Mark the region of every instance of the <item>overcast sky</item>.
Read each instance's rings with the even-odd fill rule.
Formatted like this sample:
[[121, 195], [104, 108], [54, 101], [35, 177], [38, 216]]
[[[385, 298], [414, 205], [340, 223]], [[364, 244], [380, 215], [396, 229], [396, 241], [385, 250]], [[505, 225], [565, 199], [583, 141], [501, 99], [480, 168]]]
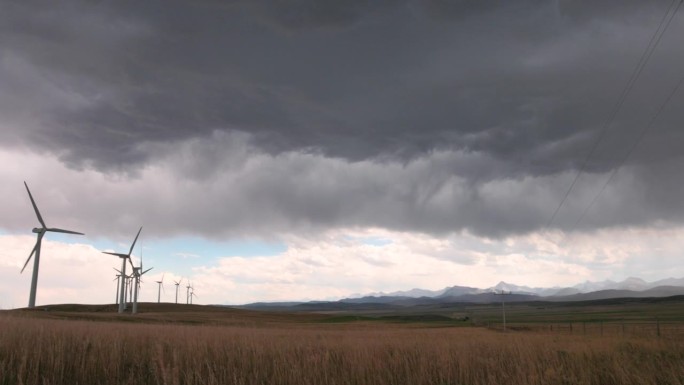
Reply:
[[586, 280], [621, 279], [636, 275], [648, 280], [684, 275], [680, 261], [684, 243], [684, 91], [676, 88], [684, 74], [684, 9], [677, 12], [618, 111], [612, 113], [653, 35], [680, 1], [595, 0], [386, 0], [376, 1], [296, 0], [111, 2], [65, 1], [52, 9], [39, 1], [0, 1], [0, 307], [26, 306], [31, 270], [18, 274], [36, 240], [30, 229], [39, 225], [22, 182], [26, 180], [48, 225], [86, 232], [86, 237], [47, 234], [43, 247], [37, 303], [114, 301], [116, 259], [99, 251], [126, 251], [140, 225], [145, 265], [154, 266], [143, 288], [143, 300], [156, 300], [157, 281], [165, 277], [166, 300], [176, 300], [172, 279], [194, 282], [199, 303], [238, 303], [275, 300], [334, 299], [358, 293], [465, 285], [487, 287], [503, 281], [532, 286], [572, 285]]

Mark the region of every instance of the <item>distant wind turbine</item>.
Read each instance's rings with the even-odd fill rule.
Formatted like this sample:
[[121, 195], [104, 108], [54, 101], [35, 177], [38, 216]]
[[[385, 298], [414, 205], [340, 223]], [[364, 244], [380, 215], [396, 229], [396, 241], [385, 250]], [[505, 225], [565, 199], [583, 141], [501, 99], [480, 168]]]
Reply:
[[191, 285], [189, 281], [188, 280], [188, 285], [186, 287], [186, 304], [189, 304], [190, 302], [190, 290], [192, 286]]
[[182, 277], [179, 281], [174, 281], [174, 283], [176, 287], [175, 303], [177, 304], [178, 302], [178, 294], [179, 286], [182, 281]]
[[117, 286], [115, 298], [115, 304], [118, 304], [119, 302], [119, 292], [122, 279], [122, 272], [119, 270], [115, 268], [113, 269], [119, 274], [117, 274], [115, 279], [117, 282]]
[[164, 277], [165, 274], [163, 274], [161, 280], [155, 282], [158, 283], [158, 303], [160, 303], [160, 298], [161, 290], [164, 290], [165, 293], [165, 291], [163, 287], [163, 283]]
[[142, 276], [154, 268], [150, 268], [146, 270], [142, 271], [142, 264], [141, 267], [133, 267], [133, 276], [134, 282], [132, 286], [133, 296], [132, 314], [137, 313], [137, 308], [139, 291], [142, 280], [141, 281]]
[[[103, 253], [120, 257], [122, 260], [122, 265], [121, 272], [124, 277], [126, 277], [126, 259], [130, 260], [130, 256], [133, 250], [142, 229], [142, 226], [138, 232], [134, 240], [128, 253], [127, 254], [119, 253], [107, 252], [103, 252]], [[126, 284], [120, 291], [119, 296], [120, 299], [118, 311], [119, 313], [123, 313], [125, 306]]]
[[133, 292], [133, 297], [132, 314], [137, 314], [137, 309], [138, 297], [142, 275], [153, 269], [151, 268], [143, 271], [143, 264], [142, 249], [142, 245], [141, 248], [140, 267], [135, 267], [132, 262], [130, 258], [129, 259], [133, 272], [134, 283], [132, 288]]
[[196, 297], [196, 294], [194, 292], [194, 287], [191, 287], [190, 296], [190, 304], [193, 304], [193, 297]]
[[28, 307], [31, 308], [35, 307], [36, 293], [38, 277], [40, 255], [42, 238], [47, 231], [71, 234], [84, 235], [83, 233], [67, 230], [56, 228], [48, 228], [45, 223], [39, 211], [26, 182], [24, 182], [27, 191], [38, 220], [42, 227], [33, 229], [32, 232], [37, 234], [37, 241], [31, 253], [25, 263], [21, 271], [23, 273], [24, 270], [34, 254], [35, 254], [34, 262]]

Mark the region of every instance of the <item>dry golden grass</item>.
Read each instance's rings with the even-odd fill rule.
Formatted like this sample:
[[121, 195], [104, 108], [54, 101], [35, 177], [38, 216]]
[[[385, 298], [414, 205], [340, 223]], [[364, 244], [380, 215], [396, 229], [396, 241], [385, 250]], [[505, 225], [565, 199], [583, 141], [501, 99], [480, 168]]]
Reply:
[[294, 323], [273, 323], [250, 326], [231, 326], [133, 323], [48, 319], [14, 313], [0, 314], [0, 384], [290, 384], [294, 385], [319, 384], [511, 384], [684, 384], [684, 341], [661, 338], [590, 337], [534, 332], [503, 333], [479, 328], [430, 328], [405, 325], [363, 324], [341, 325]]

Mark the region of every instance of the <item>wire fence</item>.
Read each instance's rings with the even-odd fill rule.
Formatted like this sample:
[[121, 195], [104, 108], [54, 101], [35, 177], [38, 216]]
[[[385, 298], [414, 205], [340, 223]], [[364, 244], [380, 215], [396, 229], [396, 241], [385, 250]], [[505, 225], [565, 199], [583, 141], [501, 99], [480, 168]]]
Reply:
[[[648, 337], [684, 337], [684, 322], [662, 321], [658, 320], [648, 321], [612, 321], [563, 322], [541, 323], [506, 323], [505, 331], [510, 332], [532, 331], [559, 334], [602, 336]], [[489, 323], [486, 327], [496, 330], [504, 331], [504, 327], [503, 323]]]

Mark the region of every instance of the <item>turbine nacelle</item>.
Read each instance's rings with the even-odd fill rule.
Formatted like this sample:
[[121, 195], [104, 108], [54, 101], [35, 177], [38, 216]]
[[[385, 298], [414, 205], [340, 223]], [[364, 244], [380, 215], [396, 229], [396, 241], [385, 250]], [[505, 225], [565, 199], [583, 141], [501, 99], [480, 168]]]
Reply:
[[34, 233], [39, 234], [43, 232], [45, 232], [45, 228], [33, 228], [32, 231]]

